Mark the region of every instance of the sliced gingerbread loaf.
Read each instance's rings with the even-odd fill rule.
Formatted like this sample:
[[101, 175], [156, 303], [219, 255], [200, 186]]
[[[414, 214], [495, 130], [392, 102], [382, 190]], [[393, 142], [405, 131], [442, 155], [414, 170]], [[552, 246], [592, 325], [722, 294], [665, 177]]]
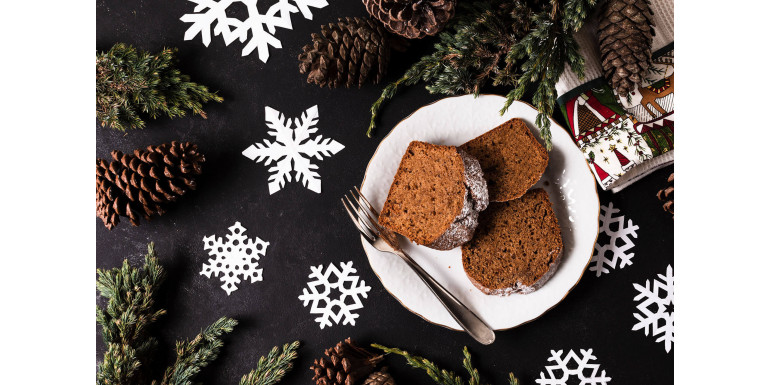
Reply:
[[416, 141], [412, 141], [402, 158], [398, 169], [390, 188], [387, 199], [379, 217], [380, 224], [393, 231], [403, 235], [415, 243], [440, 250], [448, 250], [461, 245], [471, 239], [478, 224], [478, 214], [489, 204], [487, 187], [478, 161], [457, 147], [437, 145]]
[[538, 289], [553, 275], [561, 260], [563, 246], [560, 228], [547, 194], [543, 189], [534, 189], [518, 199], [500, 203], [493, 203], [481, 215], [475, 237], [462, 247], [462, 257], [464, 270], [472, 283], [485, 294], [505, 296], [514, 293], [528, 294]]
[[548, 163], [548, 153], [531, 132], [522, 119], [514, 118], [478, 137], [464, 144], [460, 148], [478, 159], [488, 184], [490, 201], [501, 202], [519, 198], [540, 179]]

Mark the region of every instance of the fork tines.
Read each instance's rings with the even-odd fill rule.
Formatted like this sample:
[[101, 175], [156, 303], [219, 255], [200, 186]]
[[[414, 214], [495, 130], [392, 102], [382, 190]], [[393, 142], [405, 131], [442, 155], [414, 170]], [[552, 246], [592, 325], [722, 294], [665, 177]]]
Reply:
[[347, 212], [360, 232], [370, 243], [375, 241], [381, 235], [381, 228], [376, 218], [380, 216], [368, 200], [361, 193], [357, 187], [353, 187], [355, 191], [351, 190], [341, 200]]

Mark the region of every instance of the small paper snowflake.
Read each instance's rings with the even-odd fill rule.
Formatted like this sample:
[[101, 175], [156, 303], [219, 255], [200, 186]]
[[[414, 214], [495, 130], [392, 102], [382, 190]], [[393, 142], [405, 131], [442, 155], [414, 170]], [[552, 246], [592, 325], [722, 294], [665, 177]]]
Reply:
[[655, 342], [664, 342], [666, 352], [670, 352], [674, 339], [674, 278], [672, 265], [668, 265], [665, 275], [663, 274], [658, 274], [659, 280], [653, 280], [652, 287], [650, 280], [645, 281], [645, 286], [637, 284], [632, 285], [639, 293], [634, 299], [634, 301], [642, 301], [636, 306], [640, 313], [634, 313], [634, 317], [639, 321], [633, 326], [632, 330], [637, 330], [644, 329], [645, 335], [649, 336], [651, 330], [653, 336], [659, 336]]
[[269, 242], [265, 242], [257, 237], [250, 239], [244, 234], [246, 229], [237, 222], [229, 228], [230, 234], [226, 235], [228, 242], [223, 242], [222, 238], [211, 235], [203, 238], [204, 250], [208, 250], [210, 256], [216, 256], [203, 265], [200, 274], [210, 278], [212, 274], [216, 277], [222, 274], [220, 280], [224, 282], [222, 289], [226, 291], [228, 295], [239, 288], [235, 285], [241, 282], [240, 277], [244, 279], [250, 278], [252, 283], [262, 280], [262, 269], [258, 269], [260, 256], [264, 256]]
[[367, 298], [367, 294], [371, 289], [363, 280], [359, 281], [359, 277], [352, 274], [357, 272], [352, 266], [352, 261], [340, 263], [340, 270], [332, 262], [324, 272], [324, 265], [311, 266], [311, 272], [309, 276], [312, 280], [307, 284], [307, 288], [303, 289], [303, 294], [298, 297], [303, 303], [304, 308], [311, 302], [310, 314], [321, 314], [315, 320], [322, 330], [325, 326], [332, 326], [332, 321], [338, 325], [341, 319], [344, 325], [348, 324], [355, 325], [355, 319], [360, 316], [352, 311], [363, 308], [361, 297]]
[[286, 181], [291, 181], [291, 171], [295, 172], [295, 181], [301, 181], [306, 188], [317, 193], [321, 193], [321, 182], [320, 175], [315, 171], [319, 167], [311, 162], [312, 157], [322, 161], [324, 156], [329, 157], [343, 149], [343, 145], [334, 140], [318, 135], [311, 139], [310, 136], [317, 131], [318, 113], [318, 106], [312, 106], [305, 111], [300, 118], [294, 119], [293, 130], [291, 119], [285, 118], [283, 114], [270, 107], [265, 107], [266, 123], [269, 129], [268, 134], [276, 138], [272, 143], [265, 138], [264, 143], [255, 143], [241, 153], [250, 159], [268, 166], [276, 164], [268, 170], [271, 174], [268, 180], [269, 193], [272, 194], [284, 187]]
[[584, 350], [580, 348], [580, 356], [572, 349], [563, 357], [563, 350], [555, 351], [551, 349], [551, 357], [547, 360], [554, 362], [554, 365], [547, 365], [545, 368], [546, 372], [540, 372], [540, 378], [535, 380], [537, 384], [548, 385], [567, 385], [570, 378], [573, 376], [580, 380], [579, 385], [605, 385], [612, 379], [606, 376], [605, 369], [599, 373], [599, 364], [588, 362], [597, 359], [592, 354], [592, 349]]
[[[609, 237], [609, 241], [602, 245], [598, 240], [595, 246], [595, 252], [591, 259], [589, 271], [595, 271], [597, 277], [604, 273], [609, 273], [609, 268], [622, 268], [633, 263], [631, 260], [635, 253], [627, 253], [634, 245], [632, 238], [637, 238], [636, 232], [639, 228], [629, 218], [626, 222], [625, 215], [613, 216], [620, 211], [613, 207], [613, 203], [610, 202], [608, 206], [601, 206], [600, 225], [599, 233]], [[609, 252], [610, 258], [606, 257]]]
[[[322, 8], [328, 5], [327, 0], [279, 0], [267, 9], [267, 13], [261, 14], [257, 5], [259, 0], [187, 0], [196, 4], [193, 13], [184, 15], [179, 19], [186, 23], [192, 23], [185, 33], [184, 40], [192, 40], [200, 33], [204, 45], [208, 47], [211, 41], [211, 33], [212, 27], [215, 36], [222, 35], [226, 46], [238, 39], [242, 43], [248, 41], [242, 51], [242, 56], [248, 55], [257, 48], [260, 61], [266, 62], [269, 56], [268, 47], [282, 48], [281, 43], [274, 35], [277, 28], [292, 29], [291, 14], [299, 12], [308, 20], [313, 19], [310, 7], [317, 8]], [[248, 18], [243, 20], [227, 16], [228, 7], [237, 2], [243, 3], [248, 11]]]

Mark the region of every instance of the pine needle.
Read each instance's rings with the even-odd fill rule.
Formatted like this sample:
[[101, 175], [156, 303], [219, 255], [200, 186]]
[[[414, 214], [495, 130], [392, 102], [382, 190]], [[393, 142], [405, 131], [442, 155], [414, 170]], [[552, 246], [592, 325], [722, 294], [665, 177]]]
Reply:
[[293, 366], [293, 362], [297, 357], [297, 350], [299, 346], [299, 341], [295, 341], [290, 344], [285, 344], [279, 355], [279, 346], [273, 347], [266, 357], [262, 356], [259, 360], [256, 368], [246, 375], [240, 380], [239, 385], [272, 385], [278, 383]]
[[[409, 352], [396, 348], [391, 348], [376, 344], [370, 345], [389, 354], [396, 354], [404, 357], [409, 365], [418, 369], [424, 370], [433, 381], [440, 385], [480, 385], [480, 378], [478, 370], [472, 366], [471, 357], [467, 347], [463, 347], [463, 366], [469, 374], [469, 379], [467, 383], [463, 381], [461, 377], [453, 372], [440, 368], [432, 362], [422, 357], [410, 354]], [[509, 385], [519, 385], [518, 379], [514, 377], [513, 373], [509, 373]]]

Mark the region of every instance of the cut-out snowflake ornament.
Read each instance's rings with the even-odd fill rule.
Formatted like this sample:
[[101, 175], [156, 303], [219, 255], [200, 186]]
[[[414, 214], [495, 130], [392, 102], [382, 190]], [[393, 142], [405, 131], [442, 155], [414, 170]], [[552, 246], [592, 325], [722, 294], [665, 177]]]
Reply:
[[246, 229], [237, 221], [233, 226], [229, 227], [230, 234], [226, 235], [227, 241], [223, 242], [223, 238], [212, 235], [203, 238], [204, 250], [209, 251], [209, 256], [215, 256], [202, 265], [201, 275], [211, 278], [212, 274], [217, 278], [221, 273], [220, 281], [224, 282], [221, 287], [229, 295], [234, 291], [238, 289], [236, 285], [250, 277], [252, 283], [262, 280], [263, 269], [258, 269], [260, 256], [264, 256], [269, 243], [264, 241], [257, 237], [250, 239], [245, 235]]
[[[279, 0], [268, 8], [264, 14], [260, 13], [258, 6], [259, 0], [187, 0], [196, 4], [192, 13], [183, 15], [180, 20], [186, 23], [192, 23], [185, 33], [184, 40], [192, 40], [200, 33], [204, 45], [208, 47], [211, 41], [212, 28], [215, 36], [222, 36], [227, 46], [237, 39], [242, 43], [247, 42], [242, 51], [242, 56], [247, 56], [256, 49], [260, 60], [266, 62], [269, 56], [268, 47], [282, 48], [281, 42], [274, 36], [277, 28], [292, 29], [292, 14], [299, 12], [308, 20], [312, 20], [312, 14], [310, 8], [322, 8], [328, 5], [327, 0]], [[244, 20], [228, 16], [227, 12], [232, 3], [242, 3], [248, 11], [248, 17]]]
[[311, 280], [303, 290], [303, 294], [298, 297], [302, 302], [304, 307], [311, 303], [310, 314], [321, 314], [315, 320], [322, 329], [327, 326], [332, 326], [332, 321], [337, 324], [342, 320], [343, 325], [347, 324], [354, 325], [359, 315], [353, 311], [363, 308], [362, 297], [367, 299], [367, 293], [372, 289], [363, 280], [359, 281], [359, 277], [353, 274], [358, 271], [352, 267], [353, 261], [341, 262], [339, 268], [332, 263], [324, 270], [324, 265], [311, 266], [311, 272], [309, 276]]
[[599, 233], [609, 237], [609, 241], [603, 245], [598, 240], [594, 247], [595, 252], [591, 260], [589, 270], [596, 272], [597, 277], [610, 272], [609, 268], [621, 268], [632, 264], [633, 253], [628, 252], [635, 245], [632, 238], [637, 238], [636, 231], [640, 228], [632, 223], [631, 219], [626, 220], [624, 215], [615, 216], [619, 213], [619, 209], [615, 208], [611, 201], [608, 206], [601, 205], [600, 226]]
[[318, 113], [317, 105], [310, 107], [300, 117], [293, 120], [294, 129], [292, 126], [292, 120], [287, 118], [277, 110], [265, 106], [266, 124], [269, 128], [268, 135], [275, 137], [275, 142], [265, 139], [263, 143], [256, 142], [241, 153], [250, 159], [268, 166], [276, 164], [268, 169], [271, 174], [268, 180], [268, 188], [271, 195], [283, 188], [286, 182], [291, 180], [291, 171], [295, 173], [294, 180], [300, 182], [308, 189], [317, 193], [321, 193], [321, 182], [320, 175], [315, 171], [319, 167], [311, 162], [312, 157], [322, 161], [324, 156], [328, 157], [342, 150], [344, 146], [335, 140], [318, 135], [311, 139], [311, 135], [317, 131]]
[[658, 279], [653, 280], [651, 285], [650, 279], [646, 281], [644, 286], [637, 284], [633, 284], [634, 288], [640, 293], [634, 298], [634, 301], [642, 301], [636, 306], [640, 313], [633, 313], [638, 322], [633, 326], [632, 330], [637, 330], [644, 329], [645, 335], [659, 336], [655, 342], [664, 342], [666, 352], [669, 353], [674, 342], [674, 277], [672, 265], [668, 265], [667, 269], [665, 274], [658, 274]]
[[551, 349], [551, 356], [547, 361], [552, 361], [555, 365], [547, 365], [544, 372], [540, 372], [540, 378], [535, 380], [537, 384], [546, 385], [567, 385], [570, 378], [576, 378], [579, 382], [570, 381], [569, 384], [592, 385], [605, 385], [612, 379], [606, 375], [605, 369], [599, 372], [599, 364], [589, 362], [597, 359], [592, 353], [592, 349], [580, 349], [580, 355], [571, 349], [565, 356], [562, 350], [555, 351]]

